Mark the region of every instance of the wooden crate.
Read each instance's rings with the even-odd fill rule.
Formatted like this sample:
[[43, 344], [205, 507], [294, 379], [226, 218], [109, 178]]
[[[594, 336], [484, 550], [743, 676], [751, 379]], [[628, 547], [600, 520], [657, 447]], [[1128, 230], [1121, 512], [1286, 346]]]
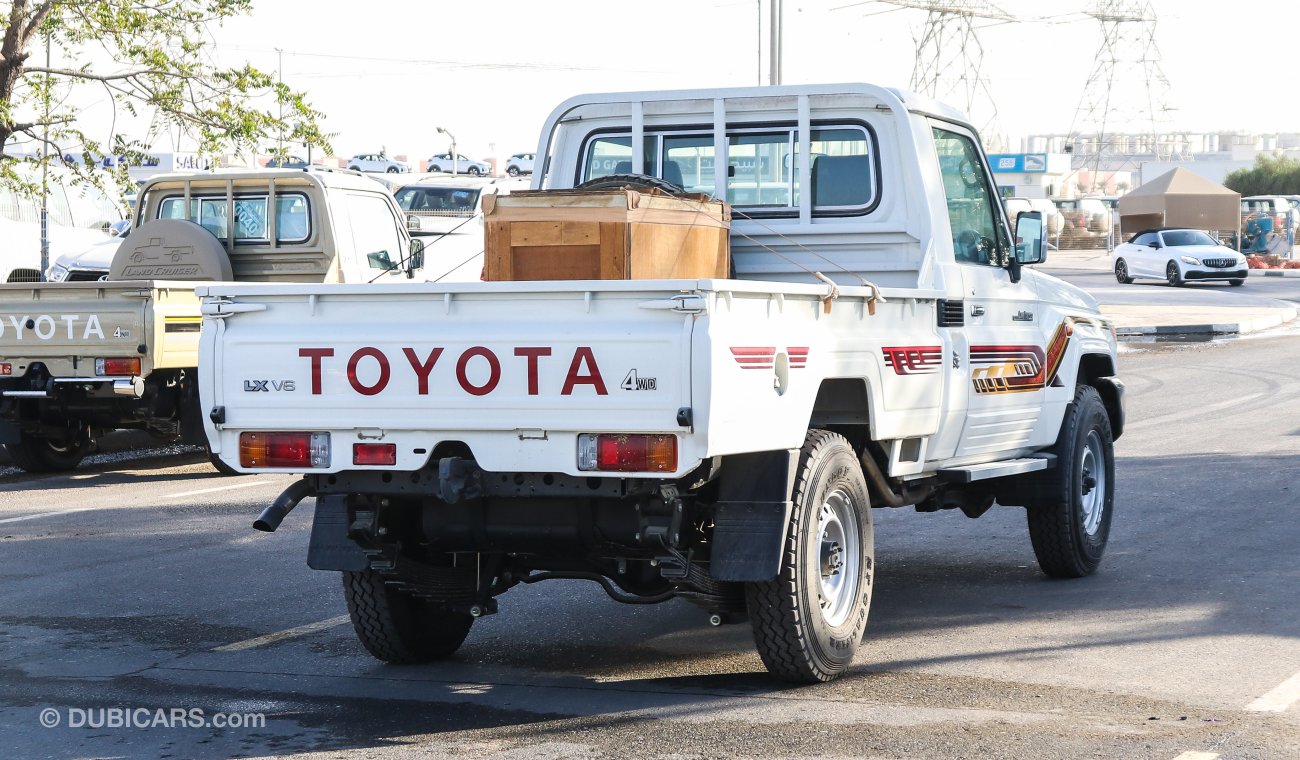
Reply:
[[485, 238], [485, 281], [612, 279], [726, 278], [729, 271], [729, 234], [730, 209], [725, 203], [698, 196], [686, 198], [623, 189], [591, 191], [537, 191], [490, 197], [484, 200]]

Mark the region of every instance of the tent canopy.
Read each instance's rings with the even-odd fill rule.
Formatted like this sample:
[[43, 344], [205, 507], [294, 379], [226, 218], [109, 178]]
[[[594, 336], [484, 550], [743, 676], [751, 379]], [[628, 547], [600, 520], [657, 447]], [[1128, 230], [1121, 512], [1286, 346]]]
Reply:
[[1240, 194], [1184, 168], [1175, 168], [1117, 199], [1122, 233], [1127, 234], [1154, 227], [1185, 227], [1204, 230], [1237, 230], [1240, 226]]

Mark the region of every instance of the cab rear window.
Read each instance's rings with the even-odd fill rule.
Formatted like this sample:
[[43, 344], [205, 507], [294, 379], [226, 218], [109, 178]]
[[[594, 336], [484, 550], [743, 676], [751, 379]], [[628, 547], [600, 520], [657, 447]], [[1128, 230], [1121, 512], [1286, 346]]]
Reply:
[[[233, 225], [226, 195], [191, 196], [187, 210], [183, 196], [169, 196], [160, 200], [158, 219], [186, 219], [202, 226], [219, 239], [226, 240], [233, 230], [235, 244], [269, 243], [267, 215], [268, 196], [264, 195], [247, 195], [235, 196], [233, 204]], [[310, 209], [307, 197], [300, 193], [276, 194], [276, 240], [281, 243], [305, 242], [310, 236]]]
[[[786, 126], [729, 129], [727, 138], [726, 199], [734, 208], [752, 211], [752, 215], [794, 216], [802, 200], [800, 140], [796, 126]], [[810, 132], [811, 201], [815, 217], [867, 213], [875, 204], [879, 190], [874, 134], [862, 124], [816, 125]], [[641, 147], [643, 172], [680, 186], [688, 192], [714, 194], [716, 156], [712, 132], [687, 130], [648, 132]], [[630, 134], [607, 133], [590, 136], [584, 146], [579, 182], [632, 172], [633, 156]]]

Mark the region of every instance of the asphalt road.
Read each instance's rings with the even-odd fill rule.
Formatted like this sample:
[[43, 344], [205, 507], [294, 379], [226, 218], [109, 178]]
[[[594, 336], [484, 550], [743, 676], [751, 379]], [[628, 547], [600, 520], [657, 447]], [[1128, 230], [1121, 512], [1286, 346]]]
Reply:
[[[876, 510], [878, 585], [866, 639], [851, 673], [829, 685], [799, 688], [780, 687], [766, 678], [746, 623], [710, 628], [701, 612], [684, 603], [629, 608], [610, 601], [593, 584], [551, 581], [503, 595], [500, 614], [480, 621], [454, 660], [437, 666], [389, 667], [367, 657], [351, 634], [336, 575], [311, 571], [304, 564], [312, 504], [306, 501], [273, 536], [252, 532], [251, 518], [291, 480], [281, 476], [219, 478], [197, 453], [153, 452], [135, 461], [105, 461], [71, 475], [40, 478], [0, 473], [0, 744], [6, 757], [448, 756], [482, 758], [714, 757], [1045, 758], [1290, 758], [1300, 756], [1300, 538], [1294, 475], [1300, 467], [1300, 338], [1283, 333], [1201, 344], [1127, 346], [1120, 369], [1129, 386], [1129, 429], [1117, 444], [1117, 514], [1102, 570], [1083, 581], [1050, 581], [1037, 571], [1020, 509], [996, 508], [983, 517]], [[206, 727], [199, 724], [224, 716], [263, 715], [262, 727]]]

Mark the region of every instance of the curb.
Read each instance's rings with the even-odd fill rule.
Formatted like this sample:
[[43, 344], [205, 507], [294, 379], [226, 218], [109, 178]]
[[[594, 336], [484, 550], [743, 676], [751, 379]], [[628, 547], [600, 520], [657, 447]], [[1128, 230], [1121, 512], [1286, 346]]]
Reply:
[[1242, 335], [1269, 329], [1296, 320], [1298, 313], [1297, 308], [1279, 310], [1279, 313], [1235, 323], [1116, 327], [1117, 336], [1150, 336], [1187, 334], [1188, 335]]
[[1249, 270], [1249, 276], [1280, 277], [1300, 277], [1300, 269], [1274, 270], [1253, 269]]

